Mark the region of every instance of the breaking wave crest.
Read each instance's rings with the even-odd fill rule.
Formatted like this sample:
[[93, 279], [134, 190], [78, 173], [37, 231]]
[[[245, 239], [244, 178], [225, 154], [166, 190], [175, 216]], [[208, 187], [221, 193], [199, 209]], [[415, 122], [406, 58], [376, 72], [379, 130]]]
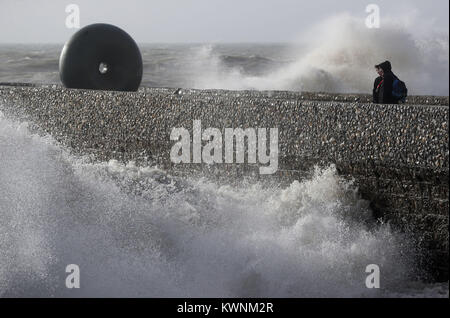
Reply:
[[289, 61], [278, 61], [278, 65], [267, 60], [249, 60], [248, 63], [259, 62], [260, 71], [251, 73], [242, 67], [242, 62], [230, 65], [230, 60], [218, 53], [213, 45], [207, 45], [198, 49], [196, 59], [199, 63], [191, 65], [194, 70], [192, 78], [193, 86], [197, 88], [273, 90], [320, 91], [339, 93], [371, 93], [374, 78], [377, 76], [373, 66], [385, 60], [390, 60], [397, 75], [407, 83], [410, 95], [438, 95], [447, 96], [449, 92], [449, 41], [448, 34], [433, 33], [417, 36], [411, 34], [405, 26], [384, 18], [381, 29], [370, 29], [366, 27], [363, 19], [344, 14], [329, 19], [307, 30], [301, 37], [301, 43], [291, 54], [293, 58]]

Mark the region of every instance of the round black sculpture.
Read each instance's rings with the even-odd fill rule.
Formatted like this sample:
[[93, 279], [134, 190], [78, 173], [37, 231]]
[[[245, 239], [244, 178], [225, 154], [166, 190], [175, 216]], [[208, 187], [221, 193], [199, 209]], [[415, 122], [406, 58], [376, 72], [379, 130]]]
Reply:
[[142, 57], [138, 47], [134, 40], [123, 30], [115, 26], [107, 24], [92, 24], [81, 29], [76, 33], [72, 37], [65, 45], [60, 55], [59, 66], [60, 78], [65, 87], [70, 88], [105, 90], [130, 91], [136, 91], [141, 83], [143, 66], [142, 65]]

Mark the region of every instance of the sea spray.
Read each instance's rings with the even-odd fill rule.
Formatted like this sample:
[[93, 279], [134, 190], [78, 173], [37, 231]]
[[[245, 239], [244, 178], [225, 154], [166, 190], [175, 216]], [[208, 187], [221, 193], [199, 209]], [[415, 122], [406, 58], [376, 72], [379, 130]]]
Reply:
[[186, 64], [190, 70], [194, 88], [277, 90], [284, 90], [343, 93], [371, 93], [373, 82], [376, 76], [374, 65], [388, 59], [393, 63], [394, 72], [407, 83], [411, 95], [448, 95], [449, 61], [449, 42], [448, 35], [431, 32], [417, 36], [409, 31], [407, 27], [387, 17], [383, 21], [383, 26], [378, 29], [367, 29], [363, 19], [354, 17], [348, 14], [342, 14], [324, 20], [308, 28], [301, 33], [297, 44], [291, 46], [289, 55], [294, 57], [289, 61], [285, 61], [277, 67], [272, 67], [262, 74], [247, 74], [238, 64], [234, 67], [223, 61], [219, 49], [211, 45], [206, 45], [199, 48], [191, 64]]
[[[295, 181], [287, 187], [272, 186], [262, 183], [244, 183], [238, 188], [201, 179], [171, 177], [167, 172], [151, 167], [138, 167], [132, 163], [124, 164], [115, 161], [91, 163], [85, 158], [75, 158], [49, 138], [30, 134], [26, 125], [0, 116], [0, 292], [1, 296], [58, 296], [67, 297], [90, 296], [155, 297], [335, 297], [420, 296], [423, 289], [426, 295], [445, 296], [445, 286], [413, 284], [414, 292], [409, 292], [415, 274], [414, 249], [405, 236], [395, 232], [387, 225], [373, 223], [367, 202], [360, 199], [354, 186], [337, 176], [335, 168], [317, 169], [309, 180]], [[381, 269], [381, 289], [367, 289], [365, 285], [365, 267], [376, 263]], [[71, 263], [80, 267], [80, 289], [67, 289], [64, 284], [66, 276], [65, 269]]]

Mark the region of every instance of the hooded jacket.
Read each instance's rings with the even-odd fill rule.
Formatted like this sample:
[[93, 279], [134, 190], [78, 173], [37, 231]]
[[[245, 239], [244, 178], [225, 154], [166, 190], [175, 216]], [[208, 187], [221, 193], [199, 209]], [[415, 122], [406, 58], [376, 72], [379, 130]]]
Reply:
[[374, 83], [373, 94], [373, 102], [383, 104], [398, 104], [398, 100], [392, 95], [394, 79], [397, 78], [392, 71], [391, 63], [388, 60], [378, 65], [375, 66], [382, 69], [384, 74], [383, 77], [377, 77]]

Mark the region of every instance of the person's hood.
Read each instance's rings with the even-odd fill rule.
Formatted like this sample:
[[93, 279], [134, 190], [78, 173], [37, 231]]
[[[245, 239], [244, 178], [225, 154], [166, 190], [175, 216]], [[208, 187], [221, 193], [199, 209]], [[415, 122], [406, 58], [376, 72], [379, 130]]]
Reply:
[[392, 70], [391, 63], [388, 61], [386, 61], [384, 62], [375, 66], [378, 68], [381, 68], [384, 72], [388, 72]]

